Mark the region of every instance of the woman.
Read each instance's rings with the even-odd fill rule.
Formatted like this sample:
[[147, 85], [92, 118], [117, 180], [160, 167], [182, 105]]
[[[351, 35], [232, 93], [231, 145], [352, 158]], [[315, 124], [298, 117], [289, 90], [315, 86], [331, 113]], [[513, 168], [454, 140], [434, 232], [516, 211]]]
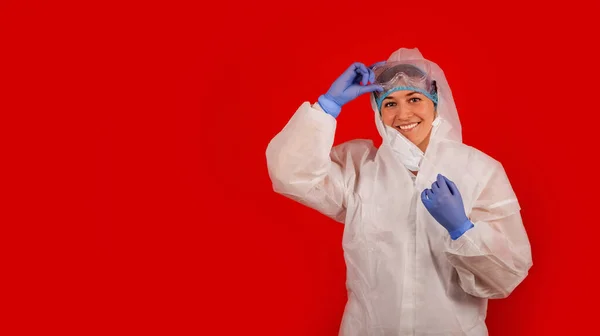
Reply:
[[[441, 69], [435, 64], [424, 59], [418, 50], [401, 48], [388, 59], [369, 68], [356, 62], [335, 81], [327, 93], [321, 96], [315, 104], [303, 103], [285, 127], [270, 143], [267, 149], [267, 163], [274, 190], [345, 224], [343, 243], [347, 272], [348, 299], [339, 335], [488, 335], [485, 321], [488, 298], [506, 298], [526, 276], [532, 264], [530, 246], [521, 218], [519, 204], [501, 164], [478, 150], [462, 143], [460, 122], [449, 86]], [[371, 141], [355, 139], [332, 148], [337, 118], [343, 105], [364, 93], [370, 93], [377, 128], [384, 141], [378, 149]]]

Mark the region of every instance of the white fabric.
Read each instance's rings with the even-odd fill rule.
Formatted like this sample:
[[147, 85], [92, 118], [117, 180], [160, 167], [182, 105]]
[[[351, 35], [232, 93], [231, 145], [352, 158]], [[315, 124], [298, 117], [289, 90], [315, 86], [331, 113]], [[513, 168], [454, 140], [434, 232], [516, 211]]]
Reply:
[[[344, 336], [431, 335], [487, 335], [485, 321], [488, 298], [505, 298], [525, 278], [532, 263], [529, 241], [521, 220], [519, 204], [501, 164], [478, 150], [461, 143], [460, 124], [451, 93], [442, 71], [437, 65], [431, 63], [439, 90], [439, 121], [425, 154], [421, 157], [418, 175], [414, 178], [402, 162], [407, 143], [385, 129], [375, 107], [376, 123], [384, 141], [378, 150], [369, 140], [354, 140], [332, 147], [337, 120], [307, 102], [301, 105], [284, 128], [269, 144], [266, 152], [268, 169], [274, 190], [345, 224], [343, 246], [347, 270], [348, 300], [339, 332]], [[466, 213], [476, 226], [453, 242], [447, 231], [427, 212], [420, 199], [420, 193], [434, 182], [439, 172], [456, 183], [462, 195]], [[390, 59], [423, 58], [417, 50], [399, 49]]]

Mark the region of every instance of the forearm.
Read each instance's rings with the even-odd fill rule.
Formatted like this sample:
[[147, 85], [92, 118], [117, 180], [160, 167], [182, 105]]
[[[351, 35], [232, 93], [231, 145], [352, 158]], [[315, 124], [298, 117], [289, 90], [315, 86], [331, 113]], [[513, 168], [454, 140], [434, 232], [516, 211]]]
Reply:
[[[459, 276], [461, 286], [465, 292], [478, 297], [487, 298], [503, 298], [508, 296], [523, 280], [527, 275], [532, 263], [530, 247], [518, 213], [503, 220], [503, 223], [490, 223], [482, 221], [476, 221], [474, 227], [456, 240], [449, 240], [446, 255], [449, 261], [455, 268]], [[498, 230], [497, 227], [504, 227], [503, 231]]]
[[308, 103], [303, 103], [282, 131], [273, 138], [267, 148], [266, 154], [268, 171], [272, 181], [277, 189], [283, 191], [290, 189], [298, 191], [307, 191], [323, 181], [329, 172], [331, 164], [330, 153], [333, 145], [336, 123], [335, 119], [322, 111], [314, 108]]
[[274, 191], [314, 209], [338, 221], [343, 222], [345, 209], [344, 202], [346, 189], [342, 169], [339, 162], [332, 161], [331, 156], [336, 124], [335, 119], [321, 110], [312, 107], [304, 102], [285, 127], [270, 143], [266, 151], [268, 169]]

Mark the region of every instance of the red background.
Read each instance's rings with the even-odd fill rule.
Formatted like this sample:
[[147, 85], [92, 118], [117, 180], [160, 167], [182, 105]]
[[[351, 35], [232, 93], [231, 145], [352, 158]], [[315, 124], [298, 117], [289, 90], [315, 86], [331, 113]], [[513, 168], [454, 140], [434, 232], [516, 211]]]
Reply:
[[[265, 164], [265, 147], [304, 100], [313, 102], [350, 63], [382, 61], [400, 47], [415, 47], [445, 70], [459, 110], [465, 142], [502, 161], [518, 195], [532, 246], [534, 264], [529, 276], [508, 299], [491, 301], [487, 320], [491, 335], [587, 334], [596, 328], [597, 277], [593, 274], [597, 259], [597, 149], [597, 33], [598, 3], [571, 1], [559, 4], [516, 2], [471, 3], [322, 1], [296, 2], [182, 3], [85, 1], [68, 3], [9, 1], [0, 1], [0, 115], [3, 176], [0, 226], [2, 277], [0, 335], [48, 334], [77, 335], [101, 334], [224, 335], [336, 335], [346, 299], [344, 265], [341, 244], [342, 226], [272, 191]], [[371, 138], [380, 142], [366, 96], [347, 106], [339, 118], [336, 144], [354, 138]]]

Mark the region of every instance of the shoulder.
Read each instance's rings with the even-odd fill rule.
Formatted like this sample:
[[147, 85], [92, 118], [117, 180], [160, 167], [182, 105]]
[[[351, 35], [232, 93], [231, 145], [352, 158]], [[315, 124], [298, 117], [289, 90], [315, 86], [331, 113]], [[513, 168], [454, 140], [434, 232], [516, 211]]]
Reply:
[[497, 188], [504, 185], [510, 188], [510, 182], [506, 172], [501, 162], [488, 154], [472, 146], [464, 145], [469, 154], [469, 158], [466, 169], [468, 173], [483, 185], [486, 186], [493, 186]]
[[497, 160], [488, 154], [472, 146], [467, 145], [463, 144], [469, 153], [470, 163], [479, 164], [488, 168], [502, 168], [502, 164]]
[[436, 151], [436, 156], [444, 162], [451, 165], [456, 168], [464, 169], [463, 171], [474, 178], [479, 181], [484, 181], [490, 178], [494, 174], [499, 171], [503, 171], [502, 164], [496, 159], [482, 151], [472, 146], [467, 145], [463, 143], [451, 141], [443, 141]]

